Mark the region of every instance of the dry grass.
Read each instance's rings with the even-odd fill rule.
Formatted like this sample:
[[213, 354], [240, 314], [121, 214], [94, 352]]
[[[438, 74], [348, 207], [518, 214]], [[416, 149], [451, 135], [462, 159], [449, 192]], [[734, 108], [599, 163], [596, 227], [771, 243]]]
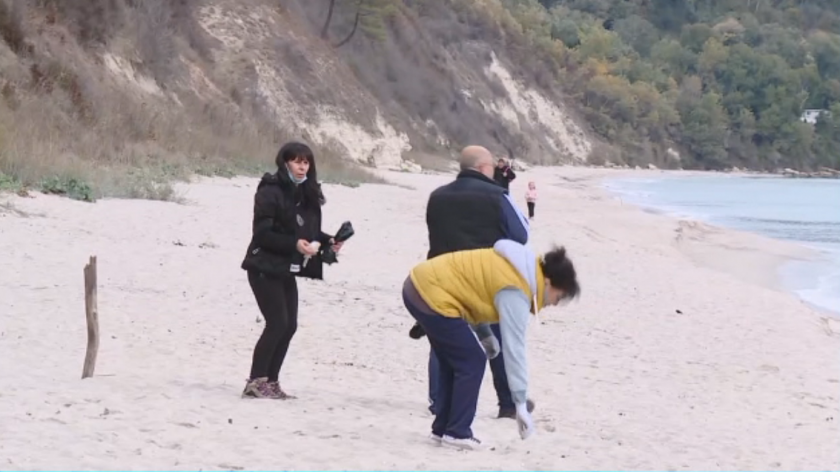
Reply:
[[[171, 184], [175, 181], [186, 181], [193, 175], [231, 177], [237, 175], [256, 175], [273, 170], [277, 149], [284, 140], [280, 131], [270, 137], [257, 132], [238, 129], [231, 123], [226, 134], [215, 134], [210, 123], [185, 130], [180, 116], [163, 114], [148, 118], [150, 140], [130, 139], [135, 131], [124, 121], [113, 119], [88, 127], [81, 123], [60, 123], [64, 117], [51, 111], [48, 97], [38, 97], [26, 101], [10, 116], [15, 119], [0, 120], [0, 190], [15, 190], [19, 188], [34, 188], [49, 193], [63, 194], [72, 198], [91, 202], [103, 197], [136, 198], [172, 201], [179, 199]], [[354, 186], [364, 183], [384, 183], [383, 179], [344, 160], [332, 150], [315, 148], [321, 181]], [[136, 120], [143, 115], [133, 113], [132, 118]], [[183, 132], [173, 133], [176, 128]]]
[[[90, 201], [105, 197], [132, 198], [177, 201], [178, 197], [172, 186], [173, 181], [186, 181], [193, 175], [231, 177], [237, 175], [257, 175], [274, 169], [274, 157], [280, 144], [288, 139], [280, 132], [269, 134], [238, 128], [232, 121], [225, 124], [219, 122], [190, 127], [182, 126], [186, 117], [171, 113], [144, 117], [140, 111], [128, 114], [130, 120], [106, 119], [91, 127], [80, 123], [67, 123], [62, 114], [52, 111], [49, 96], [26, 99], [13, 114], [0, 121], [0, 189], [34, 188], [49, 193], [62, 194], [75, 199]], [[333, 149], [316, 149], [320, 181], [355, 186], [364, 183], [384, 183], [383, 179], [344, 160]], [[131, 139], [137, 132], [136, 126], [148, 127], [149, 139]], [[217, 134], [212, 131], [218, 128], [227, 128], [227, 133]]]
[[[198, 33], [190, 9], [199, 4], [198, 0], [145, 0], [140, 7], [130, 7], [121, 0], [77, 0], [73, 2], [38, 0], [27, 7], [19, 0], [0, 0], [0, 63], [13, 63], [17, 68], [0, 70], [0, 191], [31, 188], [87, 201], [108, 197], [178, 200], [171, 183], [196, 175], [225, 176], [260, 173], [273, 170], [276, 150], [292, 136], [277, 128], [270, 118], [247, 112], [231, 101], [207, 100], [187, 90], [176, 94], [168, 89], [153, 95], [137, 93], [107, 81], [101, 64], [97, 64], [97, 52], [121, 34], [123, 43], [134, 45], [135, 66], [164, 86], [179, 73], [180, 56], [199, 62], [208, 55], [208, 42]], [[332, 149], [315, 147], [321, 181], [355, 186], [367, 182], [383, 183], [382, 179], [348, 162]], [[69, 32], [73, 40], [50, 41], [50, 36], [34, 32], [22, 20], [29, 17], [43, 28], [54, 28], [57, 35]]]
[[430, 153], [413, 151], [411, 152], [404, 153], [403, 158], [420, 165], [424, 170], [436, 172], [450, 173], [457, 168], [457, 161], [454, 157], [445, 155], [441, 153]]

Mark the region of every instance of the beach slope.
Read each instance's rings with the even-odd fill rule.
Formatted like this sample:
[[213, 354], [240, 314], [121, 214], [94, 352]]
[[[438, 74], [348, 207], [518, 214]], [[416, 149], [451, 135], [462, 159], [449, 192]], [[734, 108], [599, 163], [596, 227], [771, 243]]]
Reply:
[[[426, 441], [431, 419], [426, 411], [426, 364], [429, 344], [406, 336], [412, 320], [402, 307], [400, 288], [409, 269], [424, 258], [427, 244], [423, 210], [429, 192], [452, 177], [391, 173], [388, 178], [402, 185], [326, 186], [325, 231], [333, 231], [346, 219], [357, 228], [338, 264], [326, 268], [326, 282], [301, 282], [300, 326], [282, 375], [283, 387], [300, 398], [293, 401], [244, 400], [239, 397], [262, 324], [240, 263], [248, 241], [255, 179], [210, 179], [181, 187], [186, 204], [117, 200], [87, 204], [39, 194], [34, 198], [0, 195], [0, 445], [0, 469], [436, 469], [481, 470], [528, 469], [791, 470], [840, 468], [840, 329], [835, 321], [763, 282], [768, 266], [756, 254], [787, 255], [778, 243], [643, 212], [603, 192], [598, 183], [605, 170], [559, 168], [522, 172], [510, 191], [523, 207], [526, 181], [538, 180], [540, 197], [532, 230], [534, 248], [543, 251], [553, 243], [566, 245], [578, 269], [583, 291], [581, 301], [543, 312], [541, 325], [531, 327], [529, 348], [531, 383], [538, 434], [526, 441], [519, 440], [514, 420], [495, 420], [495, 394], [487, 371], [474, 430], [490, 449], [463, 454], [431, 446]], [[98, 255], [101, 345], [95, 377], [80, 380], [86, 340], [82, 269], [90, 255]]]

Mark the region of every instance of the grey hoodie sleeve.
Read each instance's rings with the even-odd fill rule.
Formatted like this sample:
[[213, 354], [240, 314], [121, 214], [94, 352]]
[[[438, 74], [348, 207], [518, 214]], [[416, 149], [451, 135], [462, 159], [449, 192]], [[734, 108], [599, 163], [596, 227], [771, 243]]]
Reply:
[[502, 352], [509, 385], [514, 403], [519, 404], [525, 403], [527, 398], [528, 378], [526, 342], [526, 332], [530, 317], [531, 302], [523, 291], [515, 288], [505, 288], [497, 293], [494, 299], [495, 306], [500, 316], [500, 328], [502, 339]]

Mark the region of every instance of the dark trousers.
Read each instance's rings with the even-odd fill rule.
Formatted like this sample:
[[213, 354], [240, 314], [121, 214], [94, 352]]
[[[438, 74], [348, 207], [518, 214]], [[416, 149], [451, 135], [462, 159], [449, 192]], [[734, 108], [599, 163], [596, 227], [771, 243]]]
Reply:
[[250, 378], [267, 377], [269, 381], [278, 381], [280, 371], [288, 350], [291, 341], [297, 329], [298, 305], [298, 292], [295, 278], [291, 276], [280, 278], [268, 278], [259, 273], [248, 271], [248, 279], [260, 310], [265, 320], [265, 325], [262, 333], [254, 349]]
[[439, 436], [446, 435], [461, 439], [473, 437], [471, 426], [476, 413], [479, 392], [486, 364], [486, 355], [466, 321], [460, 318], [450, 318], [437, 314], [423, 313], [404, 296], [404, 302], [408, 311], [424, 329], [438, 361], [437, 394], [435, 409], [435, 419], [432, 426], [432, 433]]
[[[509, 386], [502, 353], [500, 352], [497, 357], [489, 361], [494, 385], [498, 400], [498, 405], [501, 410], [511, 410], [515, 408]], [[428, 369], [429, 375], [429, 391], [430, 411], [434, 412], [437, 403], [438, 393], [439, 361], [432, 348], [430, 352]], [[502, 343], [502, 339], [499, 324], [493, 324], [491, 328], [501, 347]]]
[[528, 213], [529, 218], [534, 218], [535, 202], [525, 202], [527, 203]]

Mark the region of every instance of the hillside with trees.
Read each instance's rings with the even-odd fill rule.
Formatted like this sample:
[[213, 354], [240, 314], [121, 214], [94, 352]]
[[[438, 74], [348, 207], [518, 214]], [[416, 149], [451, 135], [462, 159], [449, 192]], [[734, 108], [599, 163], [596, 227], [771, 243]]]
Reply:
[[[840, 167], [840, 1], [828, 0], [502, 0], [531, 43], [549, 60], [560, 84], [578, 103], [594, 130], [618, 148], [624, 161], [662, 160], [663, 149], [674, 145], [682, 151], [682, 166], [711, 169], [739, 166], [757, 169]], [[821, 110], [814, 125], [800, 121], [804, 111]]]
[[[0, 0], [0, 188], [34, 187], [87, 199], [102, 195], [171, 199], [170, 181], [194, 174], [225, 175], [262, 170], [282, 140], [302, 138], [316, 146], [327, 179], [356, 182], [373, 178], [357, 166], [398, 167], [410, 160], [427, 168], [449, 169], [453, 152], [466, 144], [481, 143], [499, 155], [539, 164], [602, 163], [708, 169], [743, 168], [770, 170], [788, 167], [803, 170], [840, 167], [840, 2], [829, 0], [27, 0]], [[814, 123], [801, 121], [807, 109]]]

